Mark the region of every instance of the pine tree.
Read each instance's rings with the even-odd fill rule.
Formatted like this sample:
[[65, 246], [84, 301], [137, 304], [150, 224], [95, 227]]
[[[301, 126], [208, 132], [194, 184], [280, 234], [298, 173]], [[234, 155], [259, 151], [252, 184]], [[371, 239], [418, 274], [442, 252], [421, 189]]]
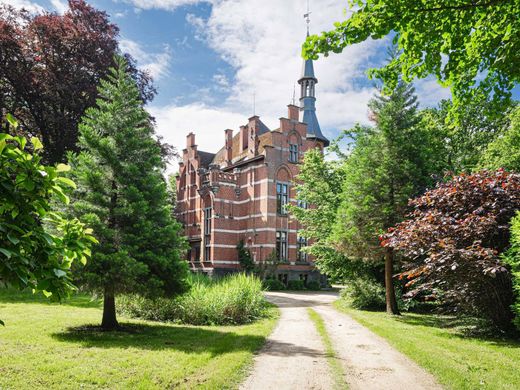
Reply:
[[380, 248], [378, 236], [403, 219], [409, 199], [424, 190], [429, 181], [428, 135], [418, 128], [417, 100], [412, 86], [401, 82], [390, 96], [378, 96], [372, 100], [369, 105], [375, 128], [358, 126], [349, 133], [355, 140], [355, 146], [344, 167], [345, 177], [342, 194], [342, 203], [338, 210], [335, 229], [336, 240], [347, 256], [354, 258], [360, 258], [372, 262], [380, 262], [384, 257], [387, 311], [394, 314], [398, 313], [392, 279], [394, 258], [392, 250]]
[[181, 260], [181, 253], [187, 248], [180, 232], [180, 225], [172, 218], [171, 205], [163, 173], [165, 166], [159, 145], [155, 137], [150, 117], [143, 107], [136, 84], [129, 74], [126, 61], [118, 56], [115, 68], [111, 69], [108, 78], [100, 82], [97, 106], [87, 110], [79, 128], [79, 155], [70, 156], [74, 174], [78, 187], [73, 204], [73, 212], [92, 227], [99, 242], [92, 250], [92, 259], [78, 274], [79, 282], [88, 288], [104, 293], [104, 303], [102, 329], [114, 329], [118, 327], [115, 308], [115, 297], [118, 293], [132, 292], [148, 296], [171, 295], [182, 290], [187, 270], [187, 264]]

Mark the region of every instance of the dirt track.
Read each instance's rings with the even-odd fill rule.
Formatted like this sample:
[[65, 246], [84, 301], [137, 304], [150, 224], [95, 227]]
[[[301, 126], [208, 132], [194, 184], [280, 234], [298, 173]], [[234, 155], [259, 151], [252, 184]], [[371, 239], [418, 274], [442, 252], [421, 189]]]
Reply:
[[321, 340], [307, 313], [307, 307], [313, 308], [323, 319], [337, 355], [341, 362], [344, 370], [345, 387], [352, 389], [416, 390], [425, 389], [441, 389], [432, 376], [393, 348], [384, 340], [356, 322], [348, 316], [333, 309], [330, 304], [337, 298], [337, 294], [325, 292], [315, 293], [293, 293], [269, 292], [268, 300], [280, 307], [281, 313], [280, 321], [264, 347], [256, 357], [253, 369], [250, 375], [240, 388], [245, 390], [292, 389], [333, 389], [333, 384]]

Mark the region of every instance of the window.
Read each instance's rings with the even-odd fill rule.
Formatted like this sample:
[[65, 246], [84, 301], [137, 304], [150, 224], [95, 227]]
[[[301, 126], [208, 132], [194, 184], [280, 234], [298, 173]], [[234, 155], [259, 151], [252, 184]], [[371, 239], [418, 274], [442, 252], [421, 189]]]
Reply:
[[288, 202], [288, 185], [286, 184], [281, 183], [277, 183], [276, 190], [277, 188], [277, 213], [280, 215], [287, 215], [286, 206]]
[[211, 207], [208, 207], [204, 209], [204, 261], [208, 261], [210, 260], [211, 250], [210, 246], [211, 244], [211, 225], [212, 211]]
[[289, 144], [289, 162], [296, 163], [298, 162], [298, 145], [296, 144]]
[[277, 231], [276, 234], [276, 251], [277, 259], [281, 261], [286, 261], [287, 259], [287, 232], [285, 231]]
[[307, 246], [307, 239], [301, 236], [297, 236], [297, 261], [300, 262], [307, 262], [307, 253], [305, 253], [305, 252], [301, 250]]

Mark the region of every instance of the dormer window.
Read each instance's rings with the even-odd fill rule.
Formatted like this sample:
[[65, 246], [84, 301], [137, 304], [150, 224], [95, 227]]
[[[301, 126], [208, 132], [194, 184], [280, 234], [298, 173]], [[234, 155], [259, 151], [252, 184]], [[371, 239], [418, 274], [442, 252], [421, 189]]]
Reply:
[[298, 162], [298, 145], [296, 144], [289, 144], [289, 162], [296, 163]]

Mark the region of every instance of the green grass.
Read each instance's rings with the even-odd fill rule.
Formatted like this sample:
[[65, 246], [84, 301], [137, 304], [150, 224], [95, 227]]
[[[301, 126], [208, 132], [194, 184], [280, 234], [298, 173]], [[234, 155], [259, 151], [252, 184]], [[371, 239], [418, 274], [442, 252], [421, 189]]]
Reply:
[[340, 362], [337, 357], [332, 345], [332, 342], [330, 338], [326, 329], [325, 324], [322, 318], [315, 310], [309, 308], [307, 309], [310, 319], [314, 324], [321, 338], [325, 348], [325, 352], [329, 365], [331, 369], [335, 387], [337, 389], [347, 389], [348, 387], [345, 382], [344, 377], [344, 372]]
[[104, 388], [135, 388], [140, 389], [189, 388], [216, 389], [235, 388], [245, 376], [254, 354], [262, 345], [276, 324], [277, 310], [272, 307], [270, 317], [248, 325], [211, 327], [205, 326], [182, 326], [118, 318], [127, 331], [123, 332], [102, 332], [95, 328], [101, 318], [100, 303], [85, 296], [77, 296], [61, 305], [51, 304], [43, 299], [27, 294], [0, 291], [0, 318], [5, 321], [6, 327], [0, 327], [0, 389], [51, 389]]
[[433, 374], [446, 388], [457, 389], [520, 389], [520, 342], [513, 340], [465, 336], [461, 329], [466, 325], [463, 320], [450, 316], [405, 313], [401, 316], [389, 316], [385, 313], [380, 312], [360, 311], [347, 307], [345, 303], [340, 300], [335, 302], [335, 308], [348, 314], [357, 321], [385, 339], [393, 346]]

